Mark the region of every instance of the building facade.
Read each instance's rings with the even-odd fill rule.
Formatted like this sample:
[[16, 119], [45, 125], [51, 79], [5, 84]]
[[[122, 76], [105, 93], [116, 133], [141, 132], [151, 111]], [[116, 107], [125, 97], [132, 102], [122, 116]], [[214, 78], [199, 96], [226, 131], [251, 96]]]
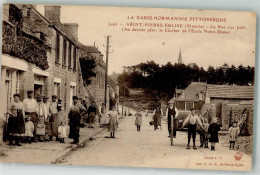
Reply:
[[[92, 59], [94, 60], [96, 65], [94, 69], [94, 74], [95, 72], [96, 76], [90, 77], [90, 81], [91, 81], [89, 85], [85, 85], [85, 89], [89, 92], [89, 94], [87, 98], [88, 99], [87, 101], [88, 105], [93, 101], [95, 102], [97, 107], [101, 106], [104, 102], [105, 100], [105, 78], [106, 66], [103, 60], [103, 54], [99, 51], [97, 47], [93, 46], [89, 46], [81, 44], [80, 49], [80, 59]], [[90, 97], [91, 95], [91, 99]]]
[[80, 69], [78, 50], [79, 50], [77, 38], [67, 29], [68, 27], [60, 23], [60, 6], [45, 6], [45, 15], [40, 14], [33, 5], [13, 4], [5, 4], [3, 7], [3, 20], [2, 24], [3, 30], [2, 34], [3, 38], [1, 74], [1, 92], [0, 99], [2, 103], [0, 106], [0, 115], [1, 121], [5, 121], [9, 104], [13, 99], [13, 94], [18, 93], [21, 95], [21, 100], [26, 98], [28, 89], [34, 91], [35, 96], [39, 94], [50, 98], [53, 95], [57, 95], [62, 101], [65, 112], [68, 112], [69, 108], [72, 103], [72, 95], [84, 96], [84, 91]]

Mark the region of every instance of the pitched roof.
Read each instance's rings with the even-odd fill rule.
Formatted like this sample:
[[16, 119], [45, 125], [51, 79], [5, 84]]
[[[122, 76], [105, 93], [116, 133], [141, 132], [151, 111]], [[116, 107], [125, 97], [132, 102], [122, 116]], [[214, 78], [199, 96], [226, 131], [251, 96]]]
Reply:
[[109, 76], [107, 78], [107, 82], [110, 87], [112, 87], [116, 92], [117, 87], [117, 83]]
[[208, 97], [212, 98], [216, 98], [233, 99], [253, 99], [254, 97], [254, 86], [241, 86], [223, 85], [209, 85], [211, 84], [207, 85], [207, 93]]
[[201, 92], [205, 94], [206, 94], [206, 90], [207, 84], [203, 82], [192, 82], [187, 88], [183, 90], [183, 95], [180, 96], [176, 99], [179, 101], [191, 101], [195, 102], [199, 101], [198, 97], [197, 95]]
[[184, 89], [177, 89], [176, 88], [175, 93], [180, 94], [178, 93], [183, 93], [184, 91]]
[[90, 46], [82, 44], [81, 45], [81, 49], [85, 51], [85, 52], [92, 53], [102, 53], [94, 46]]

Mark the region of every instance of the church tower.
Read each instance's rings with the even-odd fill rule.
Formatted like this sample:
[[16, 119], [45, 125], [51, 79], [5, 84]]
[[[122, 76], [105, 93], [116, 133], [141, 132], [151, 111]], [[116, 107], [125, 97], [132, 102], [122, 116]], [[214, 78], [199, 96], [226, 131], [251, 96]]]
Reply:
[[178, 60], [178, 64], [183, 64], [182, 61], [181, 48], [180, 50]]

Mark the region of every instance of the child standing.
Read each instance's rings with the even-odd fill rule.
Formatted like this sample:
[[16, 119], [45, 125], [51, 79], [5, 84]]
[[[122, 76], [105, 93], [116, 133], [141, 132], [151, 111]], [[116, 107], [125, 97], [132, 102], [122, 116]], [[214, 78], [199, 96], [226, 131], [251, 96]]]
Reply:
[[32, 121], [31, 120], [31, 116], [29, 115], [27, 115], [25, 121], [26, 121], [25, 126], [25, 137], [27, 142], [31, 144], [31, 141], [34, 137], [33, 133], [34, 131], [34, 125]]
[[135, 124], [137, 127], [137, 131], [141, 131], [140, 130], [142, 123], [142, 116], [140, 107], [137, 111], [136, 115], [135, 113], [136, 119], [135, 120]]
[[204, 148], [209, 148], [208, 145], [209, 135], [208, 131], [209, 127], [208, 119], [206, 119], [208, 118], [204, 119], [204, 129], [205, 133], [204, 137], [205, 135], [204, 140]]
[[110, 132], [110, 134], [111, 138], [115, 138], [115, 133], [118, 129], [118, 114], [116, 110], [116, 107], [114, 106], [113, 105], [112, 110], [109, 111], [105, 114], [107, 115], [109, 119], [108, 128], [108, 132]]
[[68, 136], [68, 119], [66, 115], [64, 114], [63, 107], [61, 103], [62, 102], [59, 98], [57, 106], [58, 112], [58, 114], [57, 112], [59, 118], [60, 124], [58, 128], [58, 139], [60, 142], [61, 143], [65, 143], [65, 138], [69, 137]]
[[230, 150], [233, 149], [234, 149], [235, 143], [239, 133], [239, 127], [237, 126], [237, 122], [233, 122], [230, 128], [229, 129], [230, 140], [229, 138], [230, 146]]
[[215, 144], [219, 142], [218, 133], [220, 131], [220, 127], [217, 123], [217, 118], [214, 118], [213, 121], [214, 122], [210, 124], [208, 130], [209, 135], [210, 133], [209, 142], [211, 142], [211, 150], [214, 151], [215, 151]]
[[61, 143], [65, 143], [65, 138], [69, 137], [68, 136], [67, 127], [65, 123], [65, 122], [62, 121], [59, 127], [58, 126], [58, 131], [60, 142]]

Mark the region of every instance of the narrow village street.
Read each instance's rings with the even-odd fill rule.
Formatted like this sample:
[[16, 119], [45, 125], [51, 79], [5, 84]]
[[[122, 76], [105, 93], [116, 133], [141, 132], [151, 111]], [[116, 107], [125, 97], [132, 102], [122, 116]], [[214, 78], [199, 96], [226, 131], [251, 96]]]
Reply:
[[186, 150], [187, 138], [187, 133], [183, 132], [177, 132], [177, 136], [174, 140], [174, 146], [170, 146], [170, 139], [166, 136], [168, 136], [167, 124], [164, 117], [163, 121], [162, 130], [154, 130], [153, 126], [149, 126], [149, 121], [153, 120], [151, 114], [147, 117], [143, 116], [143, 124], [140, 132], [137, 132], [136, 127], [134, 124], [135, 118], [134, 116], [123, 117], [120, 121], [119, 125], [119, 129], [115, 136], [115, 139], [109, 138], [108, 139], [109, 133], [105, 130], [95, 137], [95, 140], [88, 142], [84, 148], [80, 148], [73, 152], [61, 162], [61, 164], [72, 165], [108, 166], [119, 166], [142, 167], [150, 167], [179, 168], [206, 169], [208, 168], [221, 169], [226, 169], [236, 166], [235, 170], [249, 169], [248, 165], [251, 160], [250, 155], [243, 154], [242, 159], [235, 164], [231, 163], [235, 160], [234, 155], [238, 152], [227, 149], [229, 148], [223, 136], [220, 136], [220, 143], [217, 144], [215, 153], [208, 149], [199, 147], [199, 137], [198, 133], [196, 142], [198, 150]]

